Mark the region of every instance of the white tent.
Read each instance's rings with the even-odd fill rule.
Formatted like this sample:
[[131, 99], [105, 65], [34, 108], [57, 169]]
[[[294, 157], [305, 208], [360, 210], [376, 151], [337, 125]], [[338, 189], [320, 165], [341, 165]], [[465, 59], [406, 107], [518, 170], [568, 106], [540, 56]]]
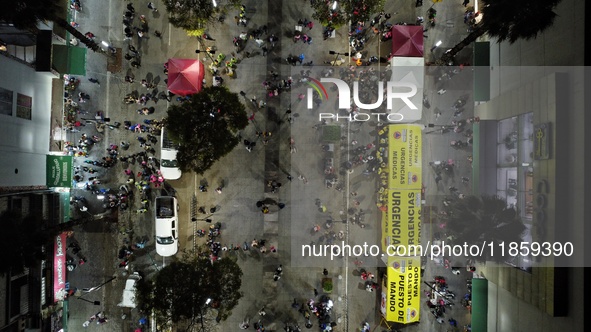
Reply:
[[421, 119], [422, 114], [424, 86], [424, 57], [391, 57], [391, 65], [392, 75], [390, 81], [393, 82], [399, 82], [412, 84], [417, 87], [417, 91], [415, 95], [409, 98], [412, 103], [416, 106], [416, 110], [411, 109], [409, 106], [400, 99], [394, 99], [392, 102], [392, 108], [391, 113], [398, 113], [402, 115], [403, 119], [400, 123], [410, 123]]

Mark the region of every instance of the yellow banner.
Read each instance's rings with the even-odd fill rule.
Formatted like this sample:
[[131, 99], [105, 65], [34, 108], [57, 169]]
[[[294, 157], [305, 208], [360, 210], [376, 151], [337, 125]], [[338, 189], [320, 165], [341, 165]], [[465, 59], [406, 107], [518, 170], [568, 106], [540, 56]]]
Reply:
[[386, 208], [382, 216], [382, 250], [389, 255], [404, 256], [408, 256], [421, 255], [412, 250], [420, 244], [421, 222], [421, 190], [397, 190], [389, 189]]
[[388, 167], [389, 177], [388, 184], [390, 189], [421, 189], [422, 183], [422, 131], [420, 126], [409, 124], [396, 124], [389, 126], [388, 133]]
[[420, 257], [389, 257], [386, 277], [382, 288], [381, 305], [381, 313], [386, 320], [392, 322], [407, 324], [419, 321], [420, 315], [420, 286], [421, 282], [420, 273], [421, 268]]

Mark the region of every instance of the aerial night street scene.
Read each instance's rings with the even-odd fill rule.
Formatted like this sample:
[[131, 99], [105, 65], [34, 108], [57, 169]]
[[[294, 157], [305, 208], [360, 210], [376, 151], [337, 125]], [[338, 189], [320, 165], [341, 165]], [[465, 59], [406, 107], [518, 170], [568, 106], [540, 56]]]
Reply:
[[0, 6], [0, 332], [118, 331], [129, 332], [347, 331], [375, 332], [526, 332], [585, 331], [585, 299], [591, 298], [585, 272], [590, 265], [586, 242], [591, 218], [590, 167], [591, 117], [585, 116], [591, 101], [591, 70], [588, 90], [586, 65], [591, 63], [591, 25], [585, 23], [591, 8], [585, 0], [5, 0]]

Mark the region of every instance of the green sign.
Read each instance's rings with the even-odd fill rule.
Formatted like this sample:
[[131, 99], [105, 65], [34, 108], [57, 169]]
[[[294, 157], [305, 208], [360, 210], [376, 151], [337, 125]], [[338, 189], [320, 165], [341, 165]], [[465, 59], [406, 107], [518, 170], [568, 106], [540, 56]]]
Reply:
[[46, 183], [47, 187], [63, 187], [72, 188], [72, 156], [47, 155], [46, 162]]

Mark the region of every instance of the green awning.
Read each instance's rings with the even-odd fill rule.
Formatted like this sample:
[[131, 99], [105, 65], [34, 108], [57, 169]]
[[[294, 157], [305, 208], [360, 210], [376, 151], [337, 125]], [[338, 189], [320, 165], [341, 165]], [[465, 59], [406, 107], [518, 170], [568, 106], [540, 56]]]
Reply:
[[490, 42], [476, 42], [474, 45], [474, 101], [477, 102], [490, 100]]
[[488, 299], [488, 279], [473, 278], [472, 281], [472, 313], [471, 324], [472, 332], [486, 332], [487, 330]]
[[481, 142], [480, 131], [480, 123], [474, 123], [472, 127], [473, 131], [473, 135], [472, 136], [473, 140], [472, 149], [472, 177], [471, 181], [472, 185], [472, 192], [475, 196], [480, 194], [480, 146]]
[[61, 74], [68, 74], [84, 76], [86, 75], [86, 58], [87, 48], [65, 45], [53, 44], [53, 55], [52, 59], [53, 67]]
[[71, 218], [70, 213], [71, 213], [70, 209], [71, 205], [70, 202], [71, 192], [69, 191], [65, 191], [63, 192], [59, 192], [60, 204], [60, 223], [67, 223]]

